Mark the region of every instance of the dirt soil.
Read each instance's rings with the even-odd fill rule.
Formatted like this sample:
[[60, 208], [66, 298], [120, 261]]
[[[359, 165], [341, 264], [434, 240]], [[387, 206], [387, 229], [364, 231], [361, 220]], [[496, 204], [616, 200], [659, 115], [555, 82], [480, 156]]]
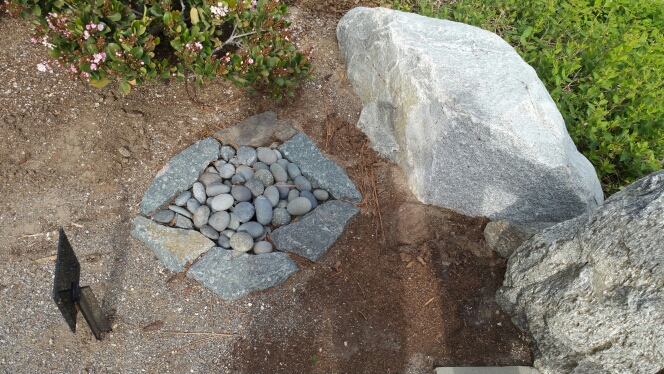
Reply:
[[[313, 61], [317, 68], [312, 80], [304, 83], [294, 98], [275, 103], [219, 81], [194, 94], [201, 105], [194, 104], [181, 83], [157, 84], [136, 88], [125, 97], [112, 86], [100, 90], [60, 73], [40, 73], [36, 69], [46, 50], [29, 42], [28, 22], [0, 15], [0, 214], [0, 371], [8, 373], [91, 373], [152, 372], [157, 373], [334, 372], [431, 373], [435, 366], [478, 366], [531, 365], [531, 345], [494, 301], [494, 293], [502, 282], [506, 263], [489, 250], [481, 234], [488, 220], [420, 204], [411, 193], [399, 168], [371, 151], [368, 140], [355, 126], [362, 106], [348, 81], [335, 36], [336, 23], [346, 11], [357, 5], [377, 5], [368, 1], [290, 1], [292, 22], [302, 28], [303, 44], [316, 46]], [[173, 156], [202, 137], [265, 110], [273, 110], [310, 136], [323, 152], [343, 167], [364, 195], [361, 212], [318, 264], [291, 255], [302, 269], [280, 286], [227, 303], [194, 281], [173, 276], [143, 244], [129, 236], [140, 200], [158, 170]], [[96, 341], [79, 314], [77, 334], [71, 333], [51, 298], [57, 232], [63, 226], [82, 264], [82, 284], [91, 286], [114, 327], [104, 341]]]

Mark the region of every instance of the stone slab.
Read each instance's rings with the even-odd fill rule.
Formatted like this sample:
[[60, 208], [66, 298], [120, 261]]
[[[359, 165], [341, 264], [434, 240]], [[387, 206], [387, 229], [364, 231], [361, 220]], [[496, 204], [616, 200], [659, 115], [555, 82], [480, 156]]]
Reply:
[[297, 134], [297, 130], [292, 125], [289, 121], [282, 121], [277, 119], [277, 114], [271, 111], [266, 112], [254, 115], [245, 119], [236, 125], [224, 130], [221, 130], [215, 133], [215, 137], [221, 140], [224, 145], [233, 145], [258, 147], [270, 145], [269, 144], [273, 136], [278, 140], [285, 141]]
[[509, 366], [505, 367], [439, 367], [435, 369], [434, 374], [541, 374], [538, 370], [532, 367], [518, 366]]
[[290, 161], [298, 165], [303, 175], [311, 182], [314, 189], [326, 189], [334, 198], [359, 203], [362, 199], [361, 194], [342, 168], [328, 158], [323, 155], [315, 144], [308, 136], [303, 133], [298, 133], [289, 141], [278, 147], [279, 151]]
[[134, 220], [135, 227], [131, 234], [135, 238], [141, 241], [154, 251], [157, 256], [166, 267], [175, 272], [182, 272], [186, 264], [207, 251], [214, 246], [213, 242], [198, 232], [193, 230], [182, 229], [166, 227], [141, 216], [137, 216]]
[[281, 227], [273, 231], [270, 235], [273, 243], [278, 250], [295, 253], [312, 261], [317, 261], [323, 257], [341, 234], [352, 218], [359, 213], [359, 209], [353, 205], [339, 200], [333, 200], [320, 205], [313, 211], [302, 217], [297, 221]]
[[300, 269], [285, 253], [275, 252], [258, 255], [243, 253], [234, 257], [233, 251], [224, 249], [220, 247], [214, 247], [190, 268], [187, 273], [187, 277], [195, 280], [218, 295], [225, 300], [230, 301], [239, 299], [253, 292], [260, 291], [280, 284]]
[[187, 189], [198, 179], [200, 175], [211, 162], [218, 159], [220, 152], [220, 146], [219, 142], [212, 138], [208, 137], [197, 142], [184, 150], [174, 157], [158, 172], [144, 196], [140, 204], [140, 212], [144, 215], [150, 215], [167, 204], [183, 191]]

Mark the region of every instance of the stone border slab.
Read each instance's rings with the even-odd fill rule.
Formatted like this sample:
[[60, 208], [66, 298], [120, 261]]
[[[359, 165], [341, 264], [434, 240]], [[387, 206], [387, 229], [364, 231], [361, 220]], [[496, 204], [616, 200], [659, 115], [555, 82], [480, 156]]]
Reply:
[[437, 367], [434, 372], [436, 374], [540, 374], [538, 370], [532, 367], [516, 366], [509, 366], [507, 367]]

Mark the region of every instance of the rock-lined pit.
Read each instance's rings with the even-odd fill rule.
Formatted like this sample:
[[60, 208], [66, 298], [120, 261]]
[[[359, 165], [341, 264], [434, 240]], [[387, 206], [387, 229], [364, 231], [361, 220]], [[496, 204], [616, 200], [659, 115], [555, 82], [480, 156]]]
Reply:
[[[171, 271], [182, 272], [190, 262], [197, 261], [187, 270], [187, 276], [199, 282], [227, 300], [234, 300], [247, 294], [279, 284], [300, 269], [284, 252], [291, 252], [317, 262], [333, 244], [349, 222], [359, 211], [351, 202], [361, 202], [361, 196], [344, 171], [332, 161], [321, 154], [313, 142], [304, 133], [298, 133], [277, 148], [242, 146], [236, 149], [210, 138], [203, 139], [174, 157], [156, 176], [141, 202], [141, 215], [135, 218], [133, 236], [145, 243]], [[277, 131], [276, 115], [269, 112], [248, 118], [230, 130], [236, 132], [235, 138], [247, 137], [242, 132], [253, 128], [246, 123], [259, 123], [262, 131]]]

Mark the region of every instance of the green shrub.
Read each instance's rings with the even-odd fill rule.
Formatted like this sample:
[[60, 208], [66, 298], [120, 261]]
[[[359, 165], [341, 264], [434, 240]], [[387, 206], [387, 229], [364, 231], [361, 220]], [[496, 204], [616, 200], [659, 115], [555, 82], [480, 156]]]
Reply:
[[[310, 52], [299, 52], [289, 23], [283, 17], [288, 9], [281, 0], [230, 0], [226, 1], [186, 0], [173, 1], [167, 0], [82, 0], [74, 1], [52, 0], [1, 0], [0, 11], [26, 18], [33, 14], [32, 42], [42, 44], [47, 47], [49, 59], [37, 65], [41, 72], [60, 67], [74, 77], [82, 78], [97, 87], [104, 87], [112, 81], [117, 81], [120, 92], [129, 93], [132, 85], [140, 85], [154, 78], [183, 80], [191, 75], [199, 88], [205, 80], [222, 77], [243, 88], [261, 85], [276, 99], [292, 94], [299, 81], [307, 77], [312, 69], [309, 59]], [[160, 52], [156, 47], [160, 44], [167, 47]]]
[[637, 179], [662, 168], [664, 161], [664, 5], [661, 0], [565, 0], [461, 0], [448, 4], [443, 4], [426, 1], [401, 1], [392, 1], [394, 8], [417, 12], [424, 15], [467, 23], [495, 32], [511, 44], [530, 65], [534, 67], [560, 109], [569, 132], [577, 147], [594, 165], [606, 193], [611, 194]]

